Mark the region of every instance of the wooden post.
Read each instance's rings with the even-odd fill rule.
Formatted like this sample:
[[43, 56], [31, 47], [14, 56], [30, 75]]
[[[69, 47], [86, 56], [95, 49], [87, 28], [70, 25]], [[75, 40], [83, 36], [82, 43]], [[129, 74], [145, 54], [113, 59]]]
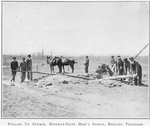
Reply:
[[142, 47], [142, 51], [141, 49], [140, 52], [132, 58], [135, 58], [133, 59], [137, 58], [140, 53], [147, 47], [149, 43], [145, 45], [143, 49]]
[[38, 64], [36, 66], [37, 68], [37, 72], [38, 70]]

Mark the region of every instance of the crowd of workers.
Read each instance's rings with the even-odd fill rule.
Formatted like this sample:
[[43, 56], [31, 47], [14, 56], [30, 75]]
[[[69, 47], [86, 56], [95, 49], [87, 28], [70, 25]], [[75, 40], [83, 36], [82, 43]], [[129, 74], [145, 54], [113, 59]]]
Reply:
[[[137, 76], [134, 80], [136, 85], [137, 85], [137, 81], [138, 79], [138, 84], [141, 85], [142, 77], [142, 68], [140, 64], [135, 60], [134, 59], [133, 57], [126, 59], [128, 58], [126, 58], [122, 60], [121, 56], [117, 56], [117, 59], [114, 58], [114, 56], [111, 56], [111, 58], [109, 62], [111, 71], [112, 71], [113, 75], [117, 74], [119, 75], [136, 74]], [[27, 71], [27, 76], [28, 80], [32, 80], [32, 61], [30, 53], [27, 57], [28, 58], [23, 58], [21, 63], [20, 64], [19, 66], [17, 60], [16, 62], [16, 57], [13, 57], [13, 61], [11, 63], [12, 76], [12, 80], [10, 81], [15, 81], [15, 78], [17, 71], [21, 71], [21, 81], [22, 83], [25, 79], [26, 77], [26, 73]], [[84, 62], [85, 68], [85, 73], [88, 73], [89, 61], [88, 55], [87, 57], [86, 55], [85, 64]]]
[[[137, 77], [134, 78], [134, 81], [135, 85], [141, 85], [142, 83], [142, 68], [138, 61], [136, 61], [133, 57], [127, 58], [126, 58], [122, 60], [121, 56], [117, 56], [117, 58], [116, 60], [114, 56], [111, 56], [111, 58], [109, 62], [109, 65], [111, 70], [114, 76], [115, 75], [122, 75], [135, 74]], [[86, 59], [84, 64], [85, 66], [85, 73], [88, 73], [89, 61], [88, 56], [86, 56]]]

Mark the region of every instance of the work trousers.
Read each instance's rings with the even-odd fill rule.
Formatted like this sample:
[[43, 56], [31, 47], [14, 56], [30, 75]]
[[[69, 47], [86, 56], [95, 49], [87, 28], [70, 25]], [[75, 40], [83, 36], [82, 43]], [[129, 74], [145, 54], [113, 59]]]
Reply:
[[33, 68], [29, 67], [28, 66], [27, 71], [31, 71], [29, 72], [27, 72], [27, 76], [28, 80], [32, 80], [32, 71], [31, 73], [32, 69]]
[[88, 73], [88, 66], [85, 66], [85, 73]]
[[134, 79], [134, 84], [139, 86], [142, 85], [142, 67], [140, 67], [138, 72], [138, 76], [135, 78]]
[[15, 77], [17, 72], [16, 71], [12, 71], [12, 80], [10, 81], [15, 81]]
[[21, 82], [23, 82], [24, 81], [26, 76], [26, 72], [22, 72], [21, 75]]

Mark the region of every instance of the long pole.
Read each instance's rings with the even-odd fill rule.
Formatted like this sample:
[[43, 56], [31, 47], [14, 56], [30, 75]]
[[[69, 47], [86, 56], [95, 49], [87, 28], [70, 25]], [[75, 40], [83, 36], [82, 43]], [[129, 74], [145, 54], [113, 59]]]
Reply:
[[51, 75], [55, 75], [57, 74], [43, 72], [35, 71], [23, 71], [13, 70], [11, 71], [20, 72], [26, 72], [33, 73], [46, 74]]
[[140, 53], [147, 47], [149, 43], [148, 43], [144, 46], [145, 47], [141, 49], [143, 50], [140, 50], [140, 52], [132, 58], [135, 58], [133, 59], [137, 58]]
[[89, 80], [92, 82], [100, 81], [109, 80], [114, 80], [128, 78], [134, 78], [138, 76], [135, 74], [132, 75], [125, 75], [113, 76], [100, 79], [93, 80]]

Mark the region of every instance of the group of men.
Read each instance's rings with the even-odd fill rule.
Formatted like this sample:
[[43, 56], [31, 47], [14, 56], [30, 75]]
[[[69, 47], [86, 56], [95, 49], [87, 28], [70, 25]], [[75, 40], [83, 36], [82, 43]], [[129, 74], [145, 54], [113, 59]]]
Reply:
[[[142, 83], [142, 68], [140, 64], [136, 61], [135, 61], [133, 57], [132, 57], [128, 59], [126, 58], [122, 60], [121, 56], [117, 56], [117, 60], [113, 57], [115, 56], [111, 56], [111, 58], [109, 62], [110, 64], [110, 68], [113, 74], [123, 75], [132, 74], [136, 74], [137, 76], [138, 77], [134, 78], [135, 85], [141, 85]], [[18, 67], [18, 62], [16, 61], [16, 57], [13, 57], [13, 61], [11, 63], [12, 76], [12, 80], [10, 81], [15, 81], [15, 78], [17, 71], [21, 71], [21, 82], [23, 82], [24, 81], [26, 76], [26, 72], [27, 72], [27, 76], [28, 80], [32, 80], [32, 61], [30, 53], [27, 58], [23, 58], [23, 59], [19, 66]], [[87, 57], [86, 55], [85, 64], [84, 62], [85, 68], [85, 73], [88, 73], [89, 61], [88, 55]]]
[[18, 65], [18, 61], [16, 61], [16, 57], [13, 57], [13, 62], [12, 60], [11, 65], [12, 76], [11, 83], [12, 81], [15, 82], [15, 78], [17, 71], [21, 71], [21, 81], [22, 83], [25, 79], [26, 77], [26, 73], [27, 71], [27, 76], [28, 80], [32, 80], [32, 71], [31, 73], [32, 69], [32, 61], [30, 53], [27, 58], [23, 58], [21, 63], [19, 64], [21, 65]]
[[110, 63], [110, 67], [114, 75], [115, 74], [121, 75], [134, 74], [138, 76], [135, 78], [134, 77], [134, 81], [135, 85], [141, 85], [142, 83], [142, 68], [138, 61], [136, 61], [133, 57], [127, 58], [126, 58], [122, 60], [121, 56], [117, 56], [117, 60], [115, 60], [114, 56], [111, 56]]
[[[110, 68], [112, 72], [113, 75], [118, 74], [116, 75], [121, 75], [134, 74], [138, 76], [135, 79], [134, 77], [134, 81], [135, 85], [141, 85], [142, 83], [142, 68], [140, 64], [132, 57], [128, 58], [126, 58], [122, 60], [121, 56], [117, 56], [117, 59], [114, 58], [114, 56], [111, 56], [111, 58], [109, 62], [110, 66]], [[85, 68], [85, 73], [88, 73], [89, 61], [88, 55], [87, 57], [86, 55], [85, 64], [84, 62]], [[133, 79], [129, 80], [132, 81], [132, 80]]]

